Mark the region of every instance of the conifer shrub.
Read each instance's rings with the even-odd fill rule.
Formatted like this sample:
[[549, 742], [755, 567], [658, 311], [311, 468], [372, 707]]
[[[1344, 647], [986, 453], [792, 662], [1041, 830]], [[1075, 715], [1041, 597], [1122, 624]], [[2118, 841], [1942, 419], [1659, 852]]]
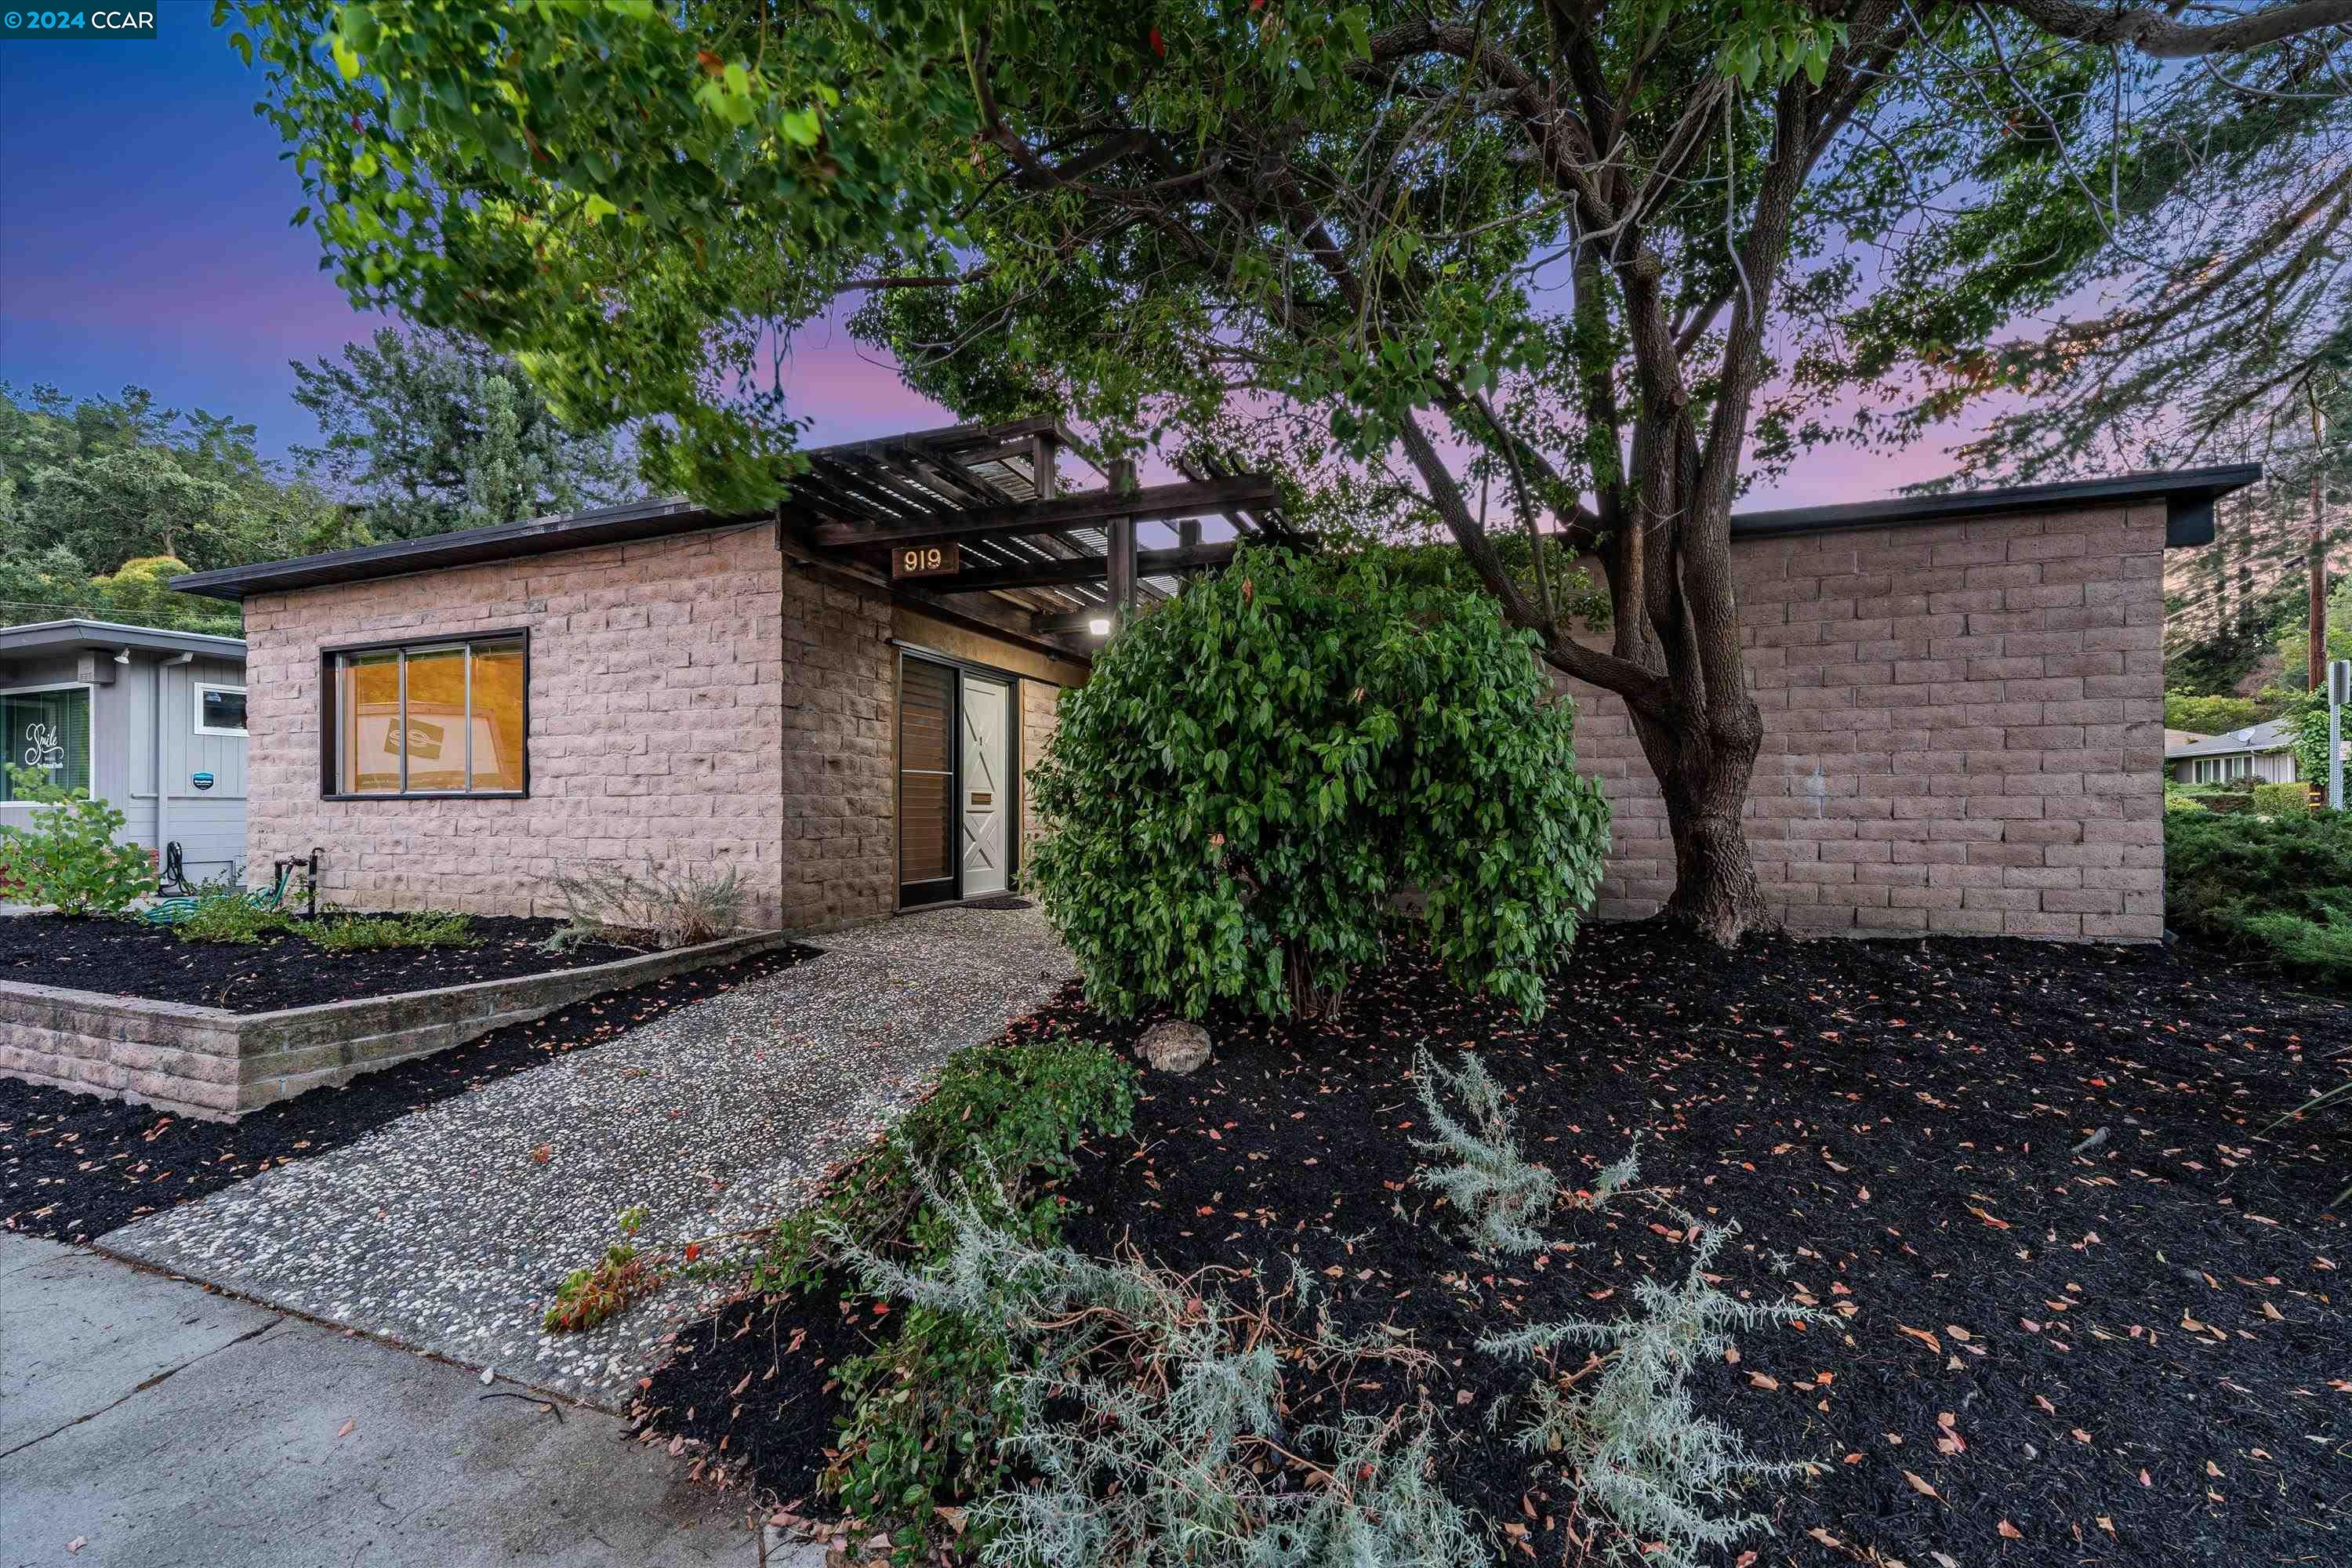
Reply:
[[2166, 921], [2183, 936], [2242, 958], [2268, 961], [2293, 976], [2336, 984], [2352, 984], [2352, 813], [2297, 812], [2266, 819], [2252, 813], [2166, 815]]
[[[1480, 1342], [1486, 1352], [1534, 1360], [1542, 1371], [1532, 1390], [1534, 1415], [1520, 1436], [1523, 1447], [1548, 1458], [1573, 1479], [1582, 1500], [1612, 1520], [1623, 1533], [1612, 1545], [1620, 1558], [1664, 1568], [1700, 1568], [1704, 1549], [1727, 1547], [1768, 1521], [1739, 1507], [1741, 1484], [1784, 1480], [1816, 1468], [1809, 1463], [1775, 1463], [1756, 1458], [1739, 1433], [1696, 1412], [1688, 1380], [1701, 1361], [1720, 1358], [1732, 1344], [1730, 1331], [1792, 1322], [1806, 1316], [1803, 1308], [1744, 1302], [1710, 1284], [1706, 1271], [1729, 1232], [1685, 1217], [1696, 1247], [1690, 1268], [1678, 1289], [1643, 1279], [1634, 1289], [1639, 1313], [1607, 1322], [1579, 1320], [1537, 1325]], [[1585, 1348], [1595, 1358], [1563, 1375], [1554, 1358], [1561, 1347]]]
[[1417, 894], [1415, 921], [1454, 984], [1540, 1012], [1543, 975], [1559, 959], [1596, 888], [1607, 843], [1607, 808], [1596, 784], [1574, 771], [1571, 705], [1538, 665], [1529, 634], [1505, 626], [1489, 598], [1439, 574], [1401, 571], [1382, 549], [1315, 557], [1251, 547], [1226, 570], [1138, 616], [1105, 647], [1086, 686], [1063, 694], [1057, 734], [1031, 777], [1031, 797], [1049, 832], [1028, 864], [1049, 918], [1079, 963], [1091, 1003], [1118, 1016], [1158, 1005], [1195, 1019], [1221, 1003], [1270, 1015], [1319, 1013], [1339, 995], [1351, 967], [1379, 961], [1402, 892]]
[[[1416, 1051], [1414, 1075], [1427, 1121], [1436, 1136], [1412, 1141], [1419, 1151], [1447, 1157], [1451, 1163], [1418, 1173], [1416, 1181], [1439, 1192], [1463, 1217], [1473, 1245], [1486, 1251], [1520, 1255], [1542, 1250], [1549, 1243], [1535, 1226], [1547, 1218], [1559, 1194], [1558, 1182], [1549, 1168], [1526, 1158], [1516, 1136], [1516, 1111], [1475, 1052], [1465, 1051], [1459, 1068], [1444, 1068], [1424, 1047]], [[1441, 1089], [1461, 1103], [1459, 1117], [1446, 1103]]]
[[1238, 1304], [1204, 1274], [1184, 1278], [1131, 1258], [1106, 1261], [1035, 1241], [1003, 1222], [1007, 1204], [982, 1182], [935, 1197], [951, 1229], [952, 1244], [926, 1268], [913, 1268], [837, 1238], [869, 1288], [964, 1321], [1003, 1342], [1021, 1418], [1003, 1446], [1025, 1479], [989, 1492], [970, 1512], [983, 1563], [1051, 1568], [1446, 1568], [1493, 1560], [1474, 1516], [1448, 1500], [1433, 1481], [1433, 1414], [1426, 1408], [1292, 1427], [1289, 1380], [1344, 1377], [1364, 1361], [1432, 1360], [1399, 1342], [1344, 1340], [1319, 1319], [1300, 1330], [1274, 1300]]
[[2270, 783], [2255, 784], [2252, 790], [2252, 810], [2258, 815], [2290, 817], [2308, 814], [2311, 808], [2309, 789], [2304, 784]]

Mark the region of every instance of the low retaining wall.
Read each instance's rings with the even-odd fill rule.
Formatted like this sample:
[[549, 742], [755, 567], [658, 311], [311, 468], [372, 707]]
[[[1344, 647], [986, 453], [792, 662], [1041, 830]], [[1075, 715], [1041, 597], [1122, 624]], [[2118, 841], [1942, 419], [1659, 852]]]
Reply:
[[524, 976], [258, 1013], [252, 1013], [0, 981], [0, 1073], [23, 1080], [149, 1103], [206, 1120], [227, 1120], [316, 1087], [345, 1084], [359, 1075], [466, 1043], [509, 1024], [528, 1021], [589, 997], [756, 955], [787, 943], [782, 932], [761, 932], [593, 965]]

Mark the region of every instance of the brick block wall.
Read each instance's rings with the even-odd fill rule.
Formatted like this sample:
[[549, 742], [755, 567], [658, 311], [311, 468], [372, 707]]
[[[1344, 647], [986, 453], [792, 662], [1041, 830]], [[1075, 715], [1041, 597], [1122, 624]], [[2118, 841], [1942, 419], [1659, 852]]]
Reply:
[[[2163, 503], [1968, 521], [1864, 529], [1735, 543], [1743, 647], [1767, 731], [1745, 816], [1767, 897], [1791, 928], [1830, 931], [1939, 931], [2146, 942], [2162, 936]], [[1579, 701], [1579, 763], [1601, 781], [1614, 811], [1614, 844], [1598, 911], [1606, 919], [1652, 914], [1672, 891], [1675, 858], [1662, 805], [1622, 701], [1580, 682], [1562, 681]]]
[[[250, 721], [247, 877], [264, 873], [271, 858], [322, 846], [324, 896], [362, 909], [450, 908], [482, 913], [561, 912], [549, 879], [560, 868], [593, 862], [680, 867], [735, 863], [754, 890], [749, 919], [773, 927], [808, 906], [786, 900], [782, 735], [791, 724], [825, 731], [850, 758], [876, 743], [872, 665], [833, 647], [787, 676], [787, 638], [829, 640], [858, 616], [786, 569], [767, 527], [751, 527], [256, 597], [246, 604]], [[530, 629], [529, 799], [320, 799], [320, 648], [338, 645], [511, 628]], [[792, 844], [814, 837], [835, 866], [854, 858], [799, 823]]]

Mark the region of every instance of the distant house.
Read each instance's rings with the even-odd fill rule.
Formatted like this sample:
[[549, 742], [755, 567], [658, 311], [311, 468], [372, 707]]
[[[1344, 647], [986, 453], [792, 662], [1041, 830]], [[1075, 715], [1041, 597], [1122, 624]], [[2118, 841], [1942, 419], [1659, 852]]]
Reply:
[[0, 735], [8, 768], [0, 768], [0, 829], [24, 823], [38, 805], [22, 797], [13, 768], [29, 768], [59, 788], [89, 790], [126, 814], [123, 840], [151, 848], [161, 865], [172, 862], [174, 845], [186, 879], [198, 880], [234, 873], [245, 860], [246, 644], [239, 638], [79, 619], [0, 627]]
[[2176, 745], [2168, 732], [2165, 764], [2173, 782], [2184, 784], [2217, 784], [2242, 779], [2257, 783], [2291, 783], [2300, 778], [2292, 721], [2275, 719], [2215, 736], [2194, 737]]

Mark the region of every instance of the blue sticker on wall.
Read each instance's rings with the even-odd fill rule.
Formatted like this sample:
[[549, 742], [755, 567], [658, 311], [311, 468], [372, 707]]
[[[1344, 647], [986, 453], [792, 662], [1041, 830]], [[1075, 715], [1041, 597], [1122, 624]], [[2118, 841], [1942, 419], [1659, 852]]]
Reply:
[[212, 788], [215, 782], [215, 776], [212, 773], [200, 771], [194, 773], [192, 781], [194, 788], [200, 791], [207, 791]]

